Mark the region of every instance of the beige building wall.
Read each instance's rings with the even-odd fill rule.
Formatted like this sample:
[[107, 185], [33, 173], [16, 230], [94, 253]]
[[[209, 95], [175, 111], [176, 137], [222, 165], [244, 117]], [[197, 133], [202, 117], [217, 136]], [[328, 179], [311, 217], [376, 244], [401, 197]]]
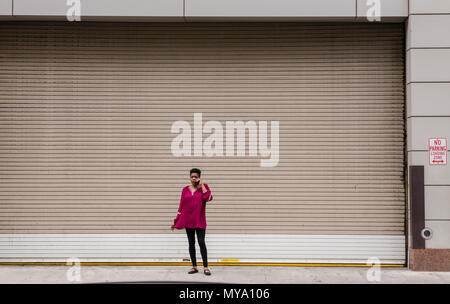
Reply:
[[[406, 65], [407, 141], [408, 165], [423, 165], [425, 170], [425, 225], [433, 230], [433, 238], [426, 241], [426, 248], [445, 250], [448, 254], [450, 247], [450, 166], [429, 166], [428, 161], [427, 138], [432, 137], [445, 137], [450, 140], [450, 45], [450, 0], [381, 0], [381, 21], [400, 20], [408, 16], [406, 39]], [[215, 21], [219, 20], [230, 21], [234, 19], [241, 21], [250, 21], [263, 18], [276, 21], [309, 21], [352, 20], [365, 21], [364, 0], [321, 0], [312, 2], [307, 0], [264, 0], [260, 1], [250, 0], [235, 1], [177, 0], [166, 1], [150, 0], [133, 0], [132, 6], [127, 1], [111, 0], [107, 6], [102, 6], [103, 0], [90, 0], [81, 13], [93, 20], [121, 21], [125, 19], [136, 21], [155, 21], [162, 17], [165, 22], [167, 16], [172, 21]], [[64, 4], [65, 0], [49, 0], [39, 1], [39, 6], [33, 5], [36, 0], [0, 0], [0, 20], [13, 19], [39, 20], [56, 17], [65, 18], [65, 7], [54, 3]]]
[[407, 72], [407, 133], [408, 165], [424, 165], [425, 203], [425, 226], [432, 229], [433, 235], [430, 240], [426, 240], [425, 247], [429, 249], [450, 249], [450, 165], [434, 166], [429, 165], [428, 146], [428, 138], [439, 137], [450, 138], [450, 36], [448, 32], [450, 28], [450, 1], [444, 0], [425, 1], [421, 0], [409, 0], [409, 18], [407, 22], [406, 68]]

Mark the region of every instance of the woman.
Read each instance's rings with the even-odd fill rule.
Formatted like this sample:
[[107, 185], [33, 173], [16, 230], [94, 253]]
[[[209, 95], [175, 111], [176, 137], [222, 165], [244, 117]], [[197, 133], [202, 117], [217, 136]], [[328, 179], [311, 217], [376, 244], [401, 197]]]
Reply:
[[211, 201], [213, 197], [207, 184], [204, 184], [200, 178], [201, 174], [201, 170], [196, 168], [190, 169], [190, 177], [191, 185], [184, 187], [182, 191], [178, 213], [170, 230], [186, 228], [189, 246], [189, 251], [193, 267], [188, 273], [190, 274], [197, 273], [198, 269], [196, 263], [195, 238], [195, 232], [197, 235], [197, 239], [199, 244], [202, 257], [205, 275], [212, 275], [208, 267], [207, 256], [207, 251], [205, 242], [206, 222], [205, 210], [206, 206], [206, 202]]

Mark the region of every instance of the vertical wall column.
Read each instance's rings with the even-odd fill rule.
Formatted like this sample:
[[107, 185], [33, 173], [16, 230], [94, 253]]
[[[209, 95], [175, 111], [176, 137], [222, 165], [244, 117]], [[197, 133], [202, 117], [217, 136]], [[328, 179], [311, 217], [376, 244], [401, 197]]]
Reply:
[[[412, 230], [415, 225], [414, 219], [410, 214], [410, 268], [414, 270], [450, 270], [450, 165], [429, 165], [428, 139], [438, 137], [450, 139], [450, 1], [444, 0], [425, 1], [421, 0], [409, 0], [409, 17], [407, 23], [406, 69], [407, 75], [407, 128], [408, 166], [424, 166], [425, 227], [432, 229], [432, 237], [425, 241], [425, 249], [416, 249], [412, 247], [414, 234]], [[413, 186], [410, 180], [409, 187]], [[409, 205], [411, 208], [411, 196]]]
[[409, 169], [410, 198], [411, 222], [411, 249], [425, 249], [425, 240], [421, 234], [422, 231], [425, 227], [424, 200], [424, 166], [410, 166]]

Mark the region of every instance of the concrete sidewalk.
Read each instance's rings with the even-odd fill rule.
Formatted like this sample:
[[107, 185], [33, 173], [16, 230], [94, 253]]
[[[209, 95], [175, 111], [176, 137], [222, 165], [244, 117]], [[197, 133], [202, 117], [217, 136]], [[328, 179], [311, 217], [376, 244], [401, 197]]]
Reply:
[[377, 282], [371, 282], [366, 279], [369, 268], [331, 267], [295, 267], [237, 266], [210, 266], [212, 276], [204, 276], [201, 265], [197, 274], [187, 274], [190, 268], [189, 266], [81, 266], [80, 275], [81, 281], [69, 281], [66, 277], [77, 274], [71, 266], [22, 266], [0, 265], [0, 283], [4, 284], [13, 283], [86, 283], [109, 282], [163, 282], [210, 283], [237, 283], [250, 284], [267, 283], [271, 284], [284, 283], [291, 284], [314, 283], [362, 283], [383, 283], [387, 284], [398, 283], [414, 284], [419, 283], [445, 283], [450, 284], [450, 272], [422, 272], [410, 271], [405, 268], [381, 268], [380, 273], [381, 280]]

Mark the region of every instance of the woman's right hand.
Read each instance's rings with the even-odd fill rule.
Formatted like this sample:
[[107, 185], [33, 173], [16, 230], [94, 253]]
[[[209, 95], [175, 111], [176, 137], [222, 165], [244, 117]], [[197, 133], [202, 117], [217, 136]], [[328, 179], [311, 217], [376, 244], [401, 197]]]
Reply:
[[171, 231], [174, 231], [175, 225], [173, 223], [171, 226]]

